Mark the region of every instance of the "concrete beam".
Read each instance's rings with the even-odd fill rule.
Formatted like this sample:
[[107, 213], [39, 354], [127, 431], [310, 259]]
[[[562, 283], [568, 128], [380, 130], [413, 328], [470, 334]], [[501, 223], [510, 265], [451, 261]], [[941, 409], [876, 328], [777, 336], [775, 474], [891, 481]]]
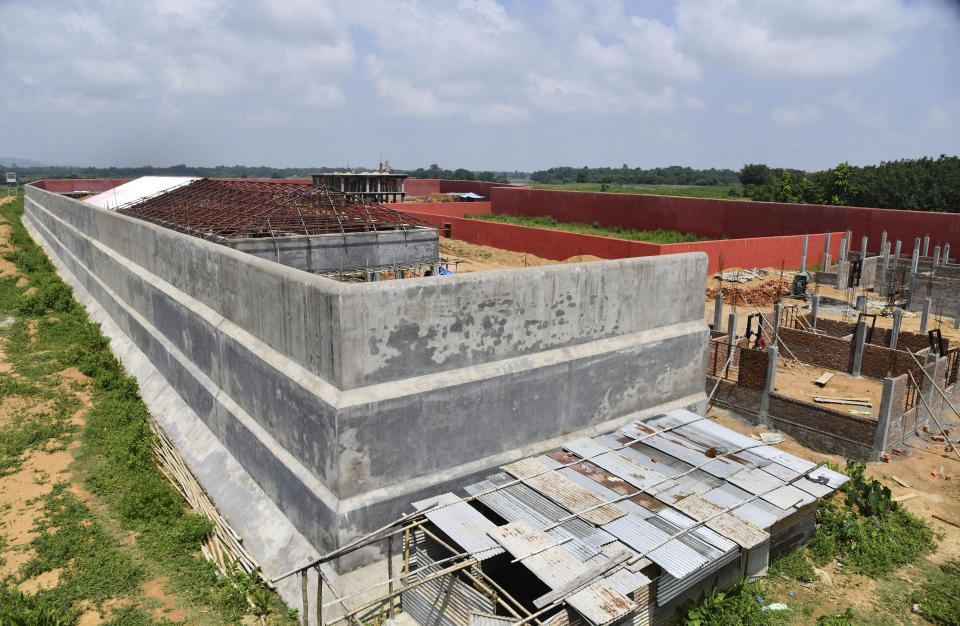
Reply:
[[713, 331], [718, 331], [722, 330], [721, 323], [722, 325], [723, 301], [723, 294], [718, 292], [715, 296], [714, 317]]
[[893, 310], [893, 321], [888, 348], [894, 350], [897, 348], [898, 340], [902, 322], [903, 312], [902, 308], [898, 307]]
[[879, 461], [888, 446], [889, 426], [893, 411], [893, 397], [895, 382], [894, 378], [887, 377], [883, 379], [882, 392], [875, 433], [872, 454], [872, 461]]
[[774, 389], [776, 374], [778, 354], [777, 348], [774, 344], [766, 348], [767, 360], [764, 384], [761, 393], [759, 412], [759, 420], [761, 424], [770, 425], [769, 414], [770, 395]]
[[854, 348], [853, 365], [851, 373], [855, 377], [860, 377], [861, 373], [863, 357], [867, 331], [866, 319], [862, 319], [858, 322], [854, 337]]
[[922, 309], [920, 328], [919, 333], [926, 333], [928, 328], [929, 319], [932, 300], [929, 297], [924, 299]]

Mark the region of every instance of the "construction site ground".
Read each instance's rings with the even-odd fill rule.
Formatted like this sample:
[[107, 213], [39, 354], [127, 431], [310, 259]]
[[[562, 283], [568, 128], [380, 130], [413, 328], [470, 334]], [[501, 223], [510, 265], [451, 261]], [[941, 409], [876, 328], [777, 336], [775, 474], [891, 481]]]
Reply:
[[[891, 490], [894, 498], [911, 496], [900, 504], [932, 525], [943, 536], [935, 552], [915, 563], [878, 579], [846, 572], [835, 561], [822, 568], [829, 574], [829, 582], [804, 583], [780, 578], [767, 580], [776, 591], [776, 598], [766, 598], [767, 602], [782, 602], [806, 616], [792, 623], [801, 624], [814, 623], [818, 616], [842, 612], [847, 607], [853, 607], [856, 617], [854, 624], [888, 625], [929, 623], [913, 612], [910, 597], [914, 589], [928, 578], [931, 572], [941, 563], [960, 556], [960, 527], [938, 520], [935, 515], [960, 524], [960, 460], [951, 452], [945, 452], [944, 444], [930, 443], [928, 434], [925, 439], [917, 441], [887, 463], [868, 463], [865, 474], [880, 481]], [[747, 435], [758, 437], [770, 429], [756, 426], [729, 411], [713, 408], [707, 413], [719, 424]], [[846, 461], [842, 457], [817, 452], [799, 444], [787, 435], [779, 447], [790, 453], [815, 462], [830, 461], [843, 469]], [[953, 419], [943, 425], [953, 432], [960, 432], [960, 420]], [[894, 476], [909, 486], [905, 488]]]

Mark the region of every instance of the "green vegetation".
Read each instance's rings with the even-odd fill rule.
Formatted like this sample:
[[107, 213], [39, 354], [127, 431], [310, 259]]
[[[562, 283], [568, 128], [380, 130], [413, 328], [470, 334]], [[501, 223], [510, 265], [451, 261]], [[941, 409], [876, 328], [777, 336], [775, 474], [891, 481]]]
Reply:
[[819, 617], [816, 622], [817, 626], [848, 626], [853, 624], [855, 615], [852, 608], [848, 607], [841, 613], [825, 615]]
[[[22, 200], [0, 207], [0, 214], [12, 225], [12, 251], [4, 252], [29, 281], [19, 288], [13, 280], [0, 281], [0, 319], [12, 315], [17, 321], [0, 331], [5, 356], [14, 371], [0, 374], [0, 394], [30, 399], [31, 409], [18, 412], [0, 431], [0, 475], [18, 470], [30, 450], [61, 450], [78, 435], [71, 419], [83, 405], [76, 392], [90, 396], [73, 476], [97, 497], [97, 508], [78, 498], [61, 478], [43, 499], [31, 547], [36, 554], [15, 574], [0, 582], [0, 624], [74, 624], [83, 610], [109, 611], [114, 624], [154, 623], [141, 605], [142, 581], [166, 577], [166, 590], [179, 596], [204, 621], [235, 623], [255, 605], [259, 611], [289, 621], [286, 609], [258, 578], [239, 572], [231, 578], [219, 577], [214, 566], [199, 555], [199, 542], [212, 530], [209, 520], [191, 513], [154, 463], [152, 437], [136, 380], [125, 375], [98, 326], [89, 320], [42, 251], [27, 234], [21, 222]], [[57, 570], [57, 585], [30, 595], [17, 592], [18, 583]], [[90, 381], [65, 385], [61, 371], [76, 367]]]
[[787, 578], [803, 582], [814, 582], [817, 578], [813, 566], [803, 549], [795, 549], [782, 556], [777, 557], [770, 563], [769, 570], [769, 576], [783, 576]]
[[960, 212], [960, 157], [942, 155], [937, 158], [906, 159], [862, 167], [841, 163], [832, 169], [810, 173], [794, 169], [771, 168], [762, 164], [747, 164], [739, 171], [739, 180], [744, 185], [743, 195], [753, 200], [859, 206], [897, 209]]
[[611, 168], [607, 167], [591, 168], [556, 167], [532, 173], [529, 178], [533, 183], [548, 184], [588, 183], [612, 185], [688, 185], [703, 186], [732, 185], [738, 183], [738, 173], [732, 170], [714, 168], [702, 170], [679, 166], [673, 166], [649, 169], [631, 168], [625, 163], [619, 168]]
[[464, 215], [464, 218], [565, 231], [607, 237], [614, 237], [623, 239], [660, 244], [683, 243], [707, 240], [690, 233], [685, 234], [661, 229], [654, 231], [641, 231], [620, 227], [604, 227], [596, 222], [592, 224], [576, 223], [563, 223], [550, 216], [534, 217], [487, 213], [475, 215]]
[[764, 626], [788, 623], [794, 615], [792, 610], [767, 610], [768, 587], [761, 583], [741, 583], [724, 591], [713, 590], [709, 595], [696, 602], [689, 601], [680, 608], [673, 622], [675, 626]]
[[919, 605], [920, 614], [926, 619], [933, 623], [945, 626], [960, 624], [960, 558], [945, 562], [934, 575], [917, 590], [913, 593], [912, 602]]
[[660, 195], [687, 197], [728, 199], [740, 197], [742, 186], [736, 183], [719, 185], [704, 186], [682, 185], [669, 186], [661, 185], [642, 185], [620, 186], [601, 183], [581, 183], [539, 184], [534, 183], [530, 186], [537, 189], [564, 190], [575, 191]]

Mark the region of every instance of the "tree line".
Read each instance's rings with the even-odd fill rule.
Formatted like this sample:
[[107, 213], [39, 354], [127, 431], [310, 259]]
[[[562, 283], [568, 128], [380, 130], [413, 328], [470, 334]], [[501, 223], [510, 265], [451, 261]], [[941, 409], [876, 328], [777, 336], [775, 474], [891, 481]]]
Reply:
[[960, 157], [942, 155], [937, 158], [904, 159], [860, 167], [841, 162], [834, 168], [810, 173], [800, 170], [769, 167], [763, 164], [747, 164], [739, 171], [739, 179], [743, 186], [743, 195], [751, 200], [872, 207], [893, 209], [960, 212]]
[[630, 168], [624, 163], [621, 168], [600, 167], [596, 168], [585, 167], [579, 168], [565, 166], [536, 171], [530, 175], [530, 181], [543, 184], [592, 183], [619, 185], [691, 185], [704, 186], [734, 184], [739, 180], [737, 171], [726, 169], [695, 169], [678, 165], [648, 169]]

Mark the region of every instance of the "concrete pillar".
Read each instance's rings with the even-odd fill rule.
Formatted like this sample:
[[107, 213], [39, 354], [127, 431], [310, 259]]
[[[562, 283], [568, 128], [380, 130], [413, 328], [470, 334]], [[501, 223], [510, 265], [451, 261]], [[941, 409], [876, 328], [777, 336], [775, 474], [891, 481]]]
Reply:
[[[921, 385], [921, 390], [927, 407], [933, 409], [937, 397], [935, 387], [921, 374], [916, 382]], [[939, 366], [939, 355], [929, 352], [925, 360], [924, 369], [934, 381], [942, 381], [941, 372]], [[928, 416], [926, 422], [932, 422], [930, 412], [925, 409], [922, 402], [917, 411], [923, 411]]]
[[736, 338], [737, 326], [738, 319], [736, 313], [730, 313], [728, 316], [728, 326], [727, 330], [728, 338], [728, 344], [732, 346], [735, 342]]
[[782, 322], [782, 318], [783, 308], [779, 302], [774, 305], [774, 324], [773, 329], [774, 335], [772, 341], [772, 345], [777, 345], [780, 327]]
[[954, 314], [954, 329], [960, 329], [960, 302], [958, 302], [957, 308]]
[[949, 263], [950, 245], [949, 243], [945, 243], [943, 251], [943, 257], [942, 261], [943, 265], [947, 265]]
[[867, 299], [865, 295], [856, 295], [855, 309], [862, 313], [866, 313], [866, 307]]
[[936, 245], [934, 248], [933, 259], [933, 267], [935, 268], [939, 266], [940, 262], [940, 246]]
[[882, 231], [880, 247], [882, 251], [888, 242], [887, 240], [888, 238], [886, 230]]
[[843, 269], [849, 266], [849, 262], [845, 260], [847, 257], [846, 253], [841, 248], [841, 254], [838, 260], [838, 268], [836, 276], [836, 289], [841, 290], [846, 289], [847, 285], [846, 274]]
[[901, 254], [902, 246], [902, 241], [898, 239], [896, 242], [894, 253], [894, 266], [893, 264], [894, 269], [897, 269], [899, 264], [899, 259]]
[[722, 322], [723, 300], [722, 293], [717, 293], [715, 296], [714, 322], [713, 331], [720, 331]]
[[802, 245], [801, 257], [800, 268], [800, 272], [806, 273], [806, 265], [808, 245], [808, 235], [804, 235]]
[[854, 350], [853, 365], [851, 373], [854, 377], [860, 377], [867, 331], [867, 324], [865, 319], [861, 319], [858, 323], [854, 337]]
[[922, 256], [926, 257], [928, 256], [929, 248], [930, 238], [929, 234], [924, 236], [923, 241]]
[[824, 255], [823, 257], [824, 261], [822, 271], [826, 272], [828, 267], [829, 261], [830, 244], [831, 234], [826, 232], [825, 239], [825, 244]]
[[919, 256], [921, 248], [921, 240], [920, 236], [915, 238], [914, 252], [916, 256]]
[[893, 322], [890, 336], [889, 349], [896, 350], [903, 316], [903, 311], [900, 307], [894, 308], [893, 317]]
[[894, 378], [886, 377], [883, 381], [881, 400], [878, 415], [871, 457], [873, 461], [879, 461], [888, 446], [889, 424], [892, 415], [893, 405], [893, 395], [895, 380]]
[[439, 274], [440, 264], [438, 263], [433, 263], [431, 267], [431, 275], [434, 276], [438, 276]]
[[812, 325], [813, 330], [815, 331], [817, 327], [817, 323], [819, 311], [820, 297], [821, 296], [814, 294], [811, 299]]
[[861, 260], [865, 260], [867, 256], [868, 237], [863, 235], [861, 243]]
[[400, 269], [402, 270], [397, 270], [397, 276], [399, 279], [403, 279], [406, 277], [405, 270], [404, 270]]
[[926, 333], [929, 321], [929, 317], [931, 305], [931, 298], [924, 298], [922, 309], [920, 329], [919, 332], [922, 333]]
[[918, 269], [919, 255], [920, 251], [919, 247], [914, 249], [911, 265], [911, 271], [910, 269], [911, 274], [916, 273]]
[[759, 413], [759, 421], [763, 424], [769, 424], [769, 411], [770, 393], [774, 390], [778, 353], [776, 345], [770, 345], [767, 350], [767, 363], [764, 383], [761, 395]]

